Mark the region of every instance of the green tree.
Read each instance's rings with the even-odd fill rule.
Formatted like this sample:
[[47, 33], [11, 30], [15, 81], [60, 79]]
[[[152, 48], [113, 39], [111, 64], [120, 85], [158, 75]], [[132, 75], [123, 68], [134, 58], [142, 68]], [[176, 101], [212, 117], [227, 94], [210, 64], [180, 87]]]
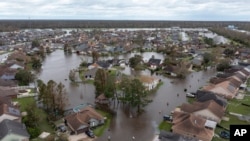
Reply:
[[115, 82], [116, 80], [115, 76], [109, 74], [107, 78], [107, 81], [105, 86], [104, 93], [107, 98], [113, 98], [116, 91], [116, 86]]
[[144, 86], [141, 81], [137, 79], [133, 79], [130, 84], [131, 88], [132, 88], [131, 91], [132, 96], [131, 99], [131, 103], [133, 107], [137, 107], [137, 112], [140, 112], [142, 107], [146, 106], [148, 104], [153, 101], [147, 98], [148, 94]]
[[216, 69], [218, 70], [216, 71], [223, 71], [230, 68], [230, 61], [228, 60], [223, 60], [218, 64]]
[[31, 47], [40, 47], [40, 41], [38, 39], [34, 39], [36, 40], [33, 40], [31, 45], [33, 46]]
[[21, 69], [21, 70], [18, 71], [15, 76], [15, 79], [18, 81], [19, 85], [28, 85], [31, 81], [32, 83], [34, 79], [34, 75], [30, 72], [26, 70]]
[[153, 101], [147, 98], [148, 94], [145, 87], [140, 80], [136, 79], [130, 79], [126, 77], [123, 77], [119, 87], [121, 88], [124, 94], [120, 99], [121, 101], [128, 104], [133, 107], [135, 107], [137, 108], [137, 112], [140, 112], [142, 108], [151, 102]]
[[70, 70], [69, 75], [69, 80], [72, 80], [70, 81], [75, 82], [76, 79], [76, 75], [75, 70]]
[[98, 69], [95, 76], [94, 80], [95, 90], [96, 88], [95, 94], [96, 92], [96, 97], [105, 92], [105, 88], [107, 81], [108, 74], [107, 73], [104, 69]]
[[56, 87], [56, 93], [55, 97], [56, 101], [56, 110], [59, 115], [64, 115], [64, 111], [68, 103], [68, 98], [66, 96], [66, 90], [64, 85], [60, 82]]
[[41, 60], [40, 59], [36, 57], [32, 57], [31, 60], [33, 70], [34, 69], [40, 69], [42, 65]]
[[25, 123], [25, 124], [30, 135], [30, 138], [35, 138], [39, 135], [40, 135], [41, 132], [38, 127], [39, 125], [39, 123], [41, 119], [39, 115], [35, 109], [34, 111], [34, 107], [36, 107], [36, 106], [35, 102], [31, 103], [30, 105], [26, 106], [25, 110], [27, 113], [27, 115], [22, 118], [22, 122]]
[[135, 69], [142, 61], [142, 56], [138, 55], [134, 55], [136, 56], [130, 58], [129, 61], [130, 67], [134, 68]]
[[52, 80], [48, 81], [47, 85], [45, 84], [40, 80], [38, 82], [39, 96], [39, 100], [41, 100], [43, 104], [44, 109], [49, 113], [51, 118], [56, 119], [59, 117], [62, 117], [64, 114], [65, 107], [66, 107], [68, 103], [68, 99], [66, 96], [66, 91], [65, 86], [61, 83], [57, 84], [56, 82]]
[[214, 57], [211, 53], [207, 53], [207, 52], [203, 54], [203, 62], [204, 68], [208, 68], [206, 67], [213, 62], [214, 58]]
[[92, 55], [93, 63], [97, 62], [100, 56], [98, 52], [96, 51], [92, 51]]

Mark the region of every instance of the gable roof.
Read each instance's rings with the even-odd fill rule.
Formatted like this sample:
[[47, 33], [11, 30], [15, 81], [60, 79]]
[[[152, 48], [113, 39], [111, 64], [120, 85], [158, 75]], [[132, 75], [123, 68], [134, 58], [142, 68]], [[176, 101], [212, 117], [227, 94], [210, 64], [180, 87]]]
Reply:
[[202, 138], [206, 138], [206, 139], [210, 140], [213, 138], [214, 132], [213, 130], [205, 128], [206, 120], [200, 117], [196, 116], [195, 115], [182, 112], [178, 112], [176, 110], [173, 114], [173, 124], [172, 129], [174, 133], [184, 133], [194, 135], [199, 139], [202, 137]]
[[87, 76], [91, 75], [93, 78], [95, 76], [97, 71], [99, 68], [97, 67], [95, 67], [91, 69], [87, 71], [86, 71], [84, 75]]
[[0, 95], [0, 105], [3, 104], [11, 105], [12, 103], [11, 102], [11, 98], [9, 97], [5, 97]]
[[17, 91], [13, 89], [8, 87], [4, 87], [0, 86], [0, 96], [7, 97], [17, 96], [18, 94], [18, 92]]
[[196, 93], [196, 97], [198, 102], [203, 102], [211, 100], [213, 100], [218, 104], [223, 107], [226, 107], [227, 105], [227, 100], [214, 94], [213, 92], [203, 91], [202, 90], [198, 90]]
[[24, 124], [14, 121], [7, 119], [3, 120], [0, 124], [0, 128], [1, 130], [0, 135], [0, 139], [4, 138], [6, 135], [10, 134], [14, 134], [29, 138], [30, 136], [26, 129], [26, 126]]
[[151, 76], [143, 75], [142, 74], [139, 78], [139, 80], [143, 83], [151, 83], [155, 81], [156, 80], [158, 79]]
[[11, 106], [4, 103], [0, 105], [0, 116], [4, 114], [12, 115], [13, 116], [17, 117], [21, 117], [21, 115], [20, 110], [16, 108]]
[[110, 66], [110, 64], [106, 61], [98, 61], [97, 64], [103, 68], [109, 68]]
[[71, 128], [76, 131], [87, 127], [89, 126], [88, 122], [90, 121], [88, 120], [95, 118], [93, 119], [102, 120], [103, 118], [103, 116], [98, 113], [92, 108], [88, 106], [87, 107], [76, 113], [74, 113], [65, 117], [65, 119], [67, 122], [67, 123], [70, 127]]
[[238, 91], [238, 87], [237, 87], [232, 83], [229, 81], [224, 81], [215, 85], [211, 84], [203, 87], [203, 90], [208, 91], [210, 91], [216, 94], [218, 94], [228, 98], [232, 98], [236, 96], [234, 95], [236, 95]]
[[166, 132], [168, 131], [161, 130], [159, 136], [160, 137], [161, 137], [160, 141], [198, 141], [198, 139], [188, 137], [182, 136], [182, 135], [171, 132]]
[[13, 87], [17, 86], [17, 81], [15, 80], [8, 80], [0, 79], [0, 87], [3, 86]]
[[192, 113], [206, 109], [213, 113], [215, 115], [220, 118], [222, 118], [224, 114], [224, 110], [223, 107], [218, 104], [213, 100], [207, 100], [209, 101], [201, 102], [194, 102], [191, 104], [189, 104], [185, 103], [181, 105], [180, 109], [185, 112], [190, 113]]
[[150, 58], [148, 62], [149, 64], [154, 65], [160, 65], [161, 61], [161, 59]]

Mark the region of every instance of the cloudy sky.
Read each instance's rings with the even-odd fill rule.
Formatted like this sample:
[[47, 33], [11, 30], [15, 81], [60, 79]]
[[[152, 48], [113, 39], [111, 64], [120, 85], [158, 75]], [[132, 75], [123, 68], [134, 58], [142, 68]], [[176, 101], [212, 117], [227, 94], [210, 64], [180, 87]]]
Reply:
[[250, 21], [250, 0], [0, 0], [0, 19], [70, 19], [80, 19], [103, 20], [202, 20], [204, 21], [209, 20], [222, 21], [226, 20], [241, 21]]

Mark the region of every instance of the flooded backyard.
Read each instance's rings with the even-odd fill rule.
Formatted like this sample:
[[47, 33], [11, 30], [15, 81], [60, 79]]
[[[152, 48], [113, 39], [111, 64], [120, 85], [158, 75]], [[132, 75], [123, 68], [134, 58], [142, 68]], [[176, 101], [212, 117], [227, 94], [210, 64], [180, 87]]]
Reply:
[[[153, 100], [154, 101], [145, 107], [145, 111], [141, 115], [137, 117], [133, 117], [121, 104], [116, 108], [117, 113], [115, 117], [111, 120], [110, 131], [105, 131], [104, 135], [96, 140], [101, 141], [107, 140], [107, 136], [111, 136], [111, 140], [127, 141], [132, 140], [133, 135], [138, 141], [152, 141], [154, 134], [158, 132], [157, 128], [159, 123], [162, 121], [162, 116], [165, 114], [169, 114], [176, 107], [187, 101], [186, 96], [184, 89], [187, 89], [187, 91], [193, 92], [205, 85], [211, 76], [215, 75], [215, 73], [212, 69], [205, 72], [203, 71], [198, 72], [194, 72], [188, 75], [186, 79], [182, 80], [174, 79], [170, 79], [159, 75], [155, 76], [163, 81], [163, 85], [158, 89], [158, 91], [150, 95]], [[88, 102], [89, 103], [94, 103], [95, 89], [93, 85], [89, 84], [79, 84], [78, 86], [71, 84], [68, 78], [69, 71], [72, 69], [77, 68], [83, 59], [84, 58], [91, 62], [91, 57], [83, 56], [79, 56], [75, 54], [67, 55], [69, 54], [64, 54], [63, 50], [56, 50], [56, 51], [48, 55], [43, 63], [42, 71], [38, 75], [38, 79], [42, 79], [45, 83], [51, 79], [57, 82], [62, 82], [65, 86], [67, 90], [67, 94], [69, 99], [69, 104], [67, 108], [72, 108], [80, 104]], [[165, 57], [161, 54], [152, 52], [142, 53], [143, 58], [147, 60], [153, 55], [157, 58], [162, 59]], [[131, 53], [132, 54], [120, 55], [119, 58], [123, 58], [127, 60], [135, 54]], [[131, 73], [130, 69], [126, 68], [123, 73], [129, 74]], [[150, 71], [144, 71], [143, 74], [150, 74]], [[104, 59], [111, 59], [111, 57], [105, 57]]]

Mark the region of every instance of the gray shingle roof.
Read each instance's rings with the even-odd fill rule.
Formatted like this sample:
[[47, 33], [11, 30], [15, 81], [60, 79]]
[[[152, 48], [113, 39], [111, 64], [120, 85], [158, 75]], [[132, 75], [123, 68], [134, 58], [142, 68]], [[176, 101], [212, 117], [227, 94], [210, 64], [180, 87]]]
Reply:
[[7, 119], [3, 120], [0, 124], [0, 128], [1, 130], [0, 135], [0, 139], [4, 138], [7, 134], [16, 134], [24, 137], [28, 137], [29, 138], [30, 136], [26, 129], [26, 126], [24, 124], [14, 121]]

